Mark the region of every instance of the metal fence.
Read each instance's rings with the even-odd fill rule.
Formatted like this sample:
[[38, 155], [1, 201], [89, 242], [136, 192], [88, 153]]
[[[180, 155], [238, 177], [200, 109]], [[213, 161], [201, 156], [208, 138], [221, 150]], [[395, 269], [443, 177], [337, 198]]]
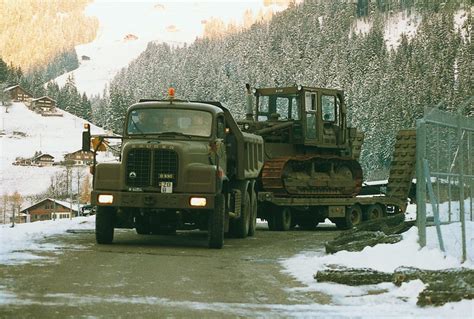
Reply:
[[436, 226], [437, 239], [441, 250], [445, 251], [443, 238], [454, 234], [443, 234], [440, 225], [454, 223], [459, 224], [459, 229], [455, 224], [456, 234], [460, 236], [462, 251], [452, 255], [460, 255], [464, 262], [467, 258], [467, 241], [474, 241], [473, 234], [466, 234], [466, 220], [473, 221], [474, 181], [474, 119], [432, 108], [426, 110], [423, 119], [417, 121], [417, 143], [416, 148], [417, 152], [416, 163], [417, 194], [416, 198], [417, 206], [417, 223], [419, 234], [419, 242], [422, 247], [427, 245], [427, 224]]

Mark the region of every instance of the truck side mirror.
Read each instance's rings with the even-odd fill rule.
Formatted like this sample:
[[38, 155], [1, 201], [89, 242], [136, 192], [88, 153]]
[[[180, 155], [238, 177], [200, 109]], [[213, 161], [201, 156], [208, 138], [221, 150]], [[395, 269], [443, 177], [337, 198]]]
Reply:
[[82, 151], [86, 152], [90, 152], [91, 151], [90, 144], [90, 140], [91, 136], [90, 131], [90, 126], [87, 122], [86, 124], [84, 124], [85, 131], [82, 132]]

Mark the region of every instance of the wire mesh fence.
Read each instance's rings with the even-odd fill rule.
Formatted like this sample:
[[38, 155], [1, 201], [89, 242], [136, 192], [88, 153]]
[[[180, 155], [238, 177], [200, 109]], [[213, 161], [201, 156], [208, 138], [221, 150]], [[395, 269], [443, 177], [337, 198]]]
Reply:
[[[452, 254], [461, 256], [462, 261], [466, 261], [468, 241], [474, 241], [473, 235], [466, 228], [466, 220], [474, 221], [473, 211], [474, 197], [474, 119], [451, 113], [444, 112], [436, 109], [425, 110], [424, 118], [417, 121], [417, 155], [416, 159], [417, 199], [417, 221], [420, 245], [425, 247], [427, 243], [427, 225], [435, 225], [439, 246], [444, 252], [444, 245], [443, 236], [457, 236], [461, 242], [462, 251]], [[459, 225], [455, 234], [442, 234], [440, 224], [455, 223]]]

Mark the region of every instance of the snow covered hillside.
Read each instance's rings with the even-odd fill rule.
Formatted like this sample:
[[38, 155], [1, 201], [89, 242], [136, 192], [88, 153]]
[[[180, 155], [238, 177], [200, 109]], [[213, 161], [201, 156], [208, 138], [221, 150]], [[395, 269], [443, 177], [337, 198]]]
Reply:
[[[12, 165], [16, 157], [32, 158], [36, 151], [40, 151], [44, 154], [49, 154], [53, 156], [55, 161], [63, 161], [65, 154], [81, 149], [83, 125], [86, 121], [61, 110], [56, 110], [64, 116], [44, 117], [30, 110], [22, 103], [14, 103], [8, 109], [7, 114], [4, 107], [0, 108], [0, 194], [18, 192], [23, 196], [37, 194], [46, 190], [50, 184], [50, 177], [65, 168], [61, 166], [42, 167], [24, 166], [16, 166]], [[91, 124], [91, 134], [104, 134], [103, 130]]]

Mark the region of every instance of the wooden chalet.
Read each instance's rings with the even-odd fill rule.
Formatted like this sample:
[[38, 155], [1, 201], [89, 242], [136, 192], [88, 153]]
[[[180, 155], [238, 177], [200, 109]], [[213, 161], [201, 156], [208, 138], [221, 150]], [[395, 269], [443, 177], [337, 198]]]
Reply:
[[[78, 216], [77, 205], [72, 205], [72, 208], [70, 203], [49, 198], [46, 198], [35, 204], [24, 209], [20, 211], [20, 217], [29, 216], [29, 220], [32, 222], [46, 220], [60, 219], [69, 218], [76, 216]], [[22, 222], [27, 222], [27, 218], [23, 221], [22, 217]]]
[[54, 162], [54, 158], [52, 155], [46, 154], [39, 154], [32, 158], [32, 165], [43, 166], [52, 166]]
[[80, 150], [79, 150], [72, 153], [69, 153], [64, 156], [65, 161], [70, 163], [74, 163], [74, 165], [88, 165], [92, 164], [93, 160], [93, 152], [87, 152]]
[[34, 96], [29, 92], [27, 91], [19, 85], [13, 85], [15, 86], [8, 87], [4, 89], [4, 92], [9, 92], [12, 100], [18, 102], [28, 102]]
[[54, 113], [56, 110], [56, 101], [53, 99], [47, 96], [42, 96], [44, 97], [36, 98], [31, 100], [30, 108], [35, 111], [42, 114], [45, 113]]

